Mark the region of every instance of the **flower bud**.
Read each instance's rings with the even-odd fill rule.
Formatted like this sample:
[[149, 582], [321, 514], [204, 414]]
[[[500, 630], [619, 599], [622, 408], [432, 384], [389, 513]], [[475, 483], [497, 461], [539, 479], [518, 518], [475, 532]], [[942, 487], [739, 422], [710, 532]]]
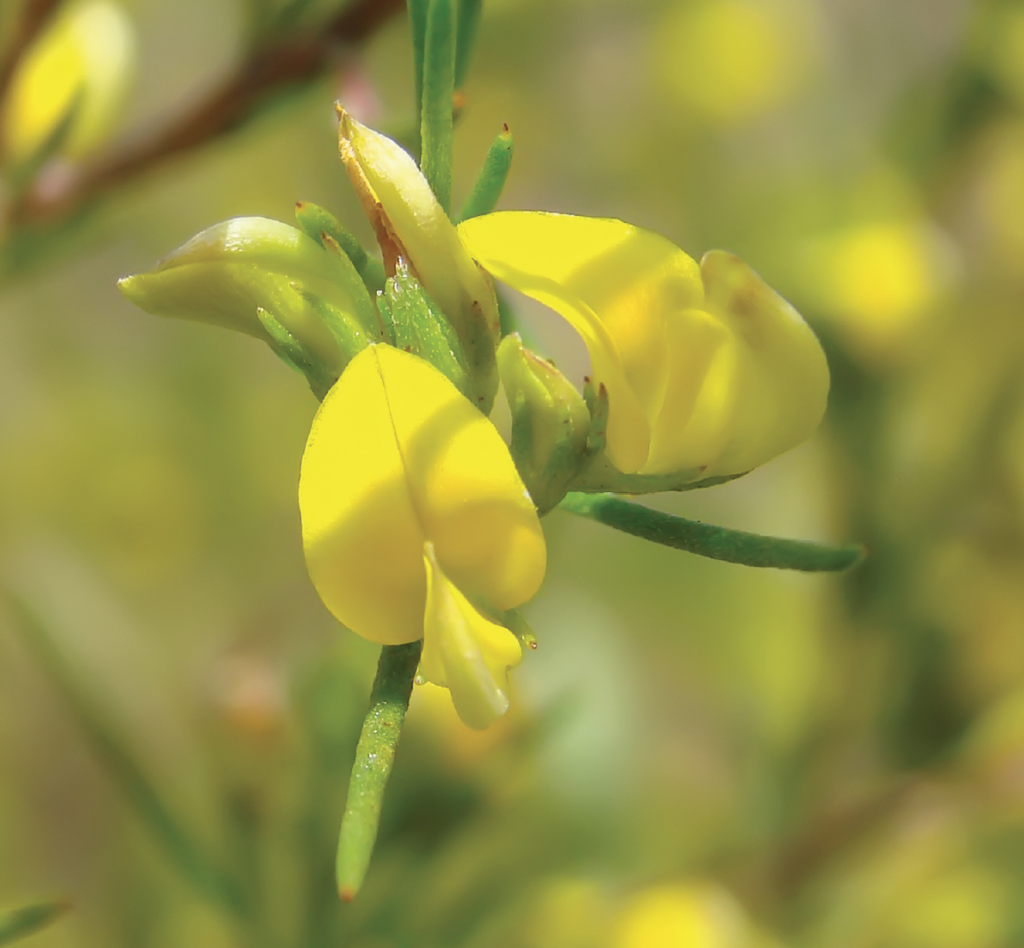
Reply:
[[71, 158], [81, 158], [104, 141], [118, 116], [134, 65], [136, 36], [121, 6], [109, 0], [76, 0], [58, 12], [20, 60], [3, 107], [2, 128], [5, 156], [14, 165], [28, 164], [57, 150]]
[[589, 459], [587, 448], [591, 418], [583, 398], [551, 362], [543, 359], [524, 347], [517, 333], [505, 337], [498, 349], [498, 368], [509, 404], [512, 418], [511, 454], [540, 514], [552, 509], [564, 497], [569, 484]]
[[498, 385], [494, 351], [499, 332], [498, 305], [490, 281], [468, 254], [452, 224], [411, 156], [395, 142], [362, 125], [340, 108], [339, 145], [342, 160], [380, 241], [387, 272], [393, 273], [399, 255], [407, 261], [412, 273], [452, 324], [465, 352], [471, 383], [471, 399], [486, 415], [490, 410]]
[[160, 262], [154, 270], [120, 280], [119, 287], [126, 296], [148, 312], [219, 325], [263, 339], [295, 361], [283, 345], [285, 337], [267, 327], [267, 314], [304, 353], [303, 358], [321, 366], [333, 381], [357, 351], [382, 337], [381, 323], [362, 282], [348, 258], [323, 247], [297, 229], [277, 221], [261, 218], [236, 218], [206, 229]]

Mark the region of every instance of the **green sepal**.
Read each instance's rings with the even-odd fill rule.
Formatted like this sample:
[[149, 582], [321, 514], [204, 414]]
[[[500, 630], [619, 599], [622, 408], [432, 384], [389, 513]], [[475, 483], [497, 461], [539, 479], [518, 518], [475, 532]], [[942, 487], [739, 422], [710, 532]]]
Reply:
[[32, 903], [0, 911], [0, 945], [5, 945], [35, 933], [71, 910], [71, 904], [66, 900], [58, 899]]
[[420, 357], [434, 365], [466, 396], [470, 398], [470, 383], [466, 358], [456, 333], [444, 315], [411, 274], [405, 261], [399, 257], [395, 275], [387, 280], [383, 293], [378, 296], [378, 305], [384, 318], [390, 322], [394, 332], [395, 346]]
[[603, 383], [596, 387], [590, 377], [585, 377], [583, 397], [591, 419], [586, 448], [588, 456], [595, 457], [605, 450], [606, 444], [606, 436], [609, 413], [609, 401], [606, 387]]
[[311, 202], [297, 202], [295, 208], [296, 221], [302, 231], [321, 245], [332, 252], [344, 254], [350, 260], [369, 292], [374, 293], [383, 288], [385, 277], [382, 263], [369, 255], [356, 239], [341, 223], [334, 215], [322, 207]]
[[506, 123], [491, 145], [475, 183], [463, 205], [458, 218], [460, 222], [489, 213], [494, 210], [504, 188], [510, 170], [514, 148], [513, 138]]
[[342, 357], [341, 370], [361, 351], [373, 342], [382, 341], [383, 323], [380, 331], [371, 337], [364, 328], [350, 313], [337, 308], [327, 301], [296, 286], [295, 288], [313, 309], [321, 321], [332, 334]]
[[603, 452], [595, 455], [587, 466], [575, 477], [570, 486], [569, 490], [590, 493], [614, 493], [635, 495], [670, 491], [679, 492], [718, 486], [743, 476], [750, 472], [702, 477], [702, 469], [692, 469], [660, 475], [624, 474], [613, 466]]
[[607, 494], [594, 496], [580, 493], [570, 493], [561, 501], [560, 508], [574, 514], [591, 519], [643, 539], [710, 558], [753, 567], [785, 569], [812, 572], [845, 570], [861, 562], [866, 552], [859, 544], [834, 547], [803, 541], [754, 534], [690, 520], [652, 509]]
[[569, 485], [588, 462], [587, 442], [591, 424], [590, 413], [582, 397], [554, 365], [525, 348], [519, 335], [514, 332], [503, 339], [497, 351], [499, 373], [507, 396], [512, 416], [511, 453], [521, 477], [541, 515], [552, 509], [564, 496]]
[[268, 336], [268, 345], [286, 364], [300, 372], [305, 376], [313, 393], [321, 401], [340, 376], [341, 368], [329, 367], [315, 357], [296, 336], [292, 334], [276, 316], [263, 308], [258, 306], [257, 315]]

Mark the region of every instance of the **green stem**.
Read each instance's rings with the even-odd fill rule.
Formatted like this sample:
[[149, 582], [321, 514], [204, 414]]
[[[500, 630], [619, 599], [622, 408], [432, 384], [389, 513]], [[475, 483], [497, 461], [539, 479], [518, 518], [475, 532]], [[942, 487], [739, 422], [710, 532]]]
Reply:
[[181, 874], [200, 894], [223, 905], [241, 918], [248, 914], [240, 888], [201, 849], [175, 817], [107, 721], [106, 716], [76, 680], [71, 668], [56, 646], [42, 621], [20, 597], [8, 592], [7, 600], [29, 644], [74, 714], [100, 760]]
[[856, 545], [833, 547], [802, 541], [759, 535], [690, 520], [658, 511], [607, 494], [597, 495], [570, 492], [559, 505], [561, 509], [585, 517], [646, 540], [714, 559], [755, 567], [786, 569], [815, 572], [844, 570], [858, 563], [864, 556], [864, 549]]
[[458, 0], [458, 21], [454, 79], [455, 88], [460, 88], [464, 83], [476, 38], [477, 30], [482, 10], [482, 0]]
[[422, 640], [406, 644], [382, 647], [377, 672], [356, 751], [339, 838], [336, 866], [338, 892], [343, 901], [352, 901], [362, 885], [376, 841], [384, 792], [393, 764], [403, 721], [406, 713], [422, 648]]
[[70, 910], [71, 904], [65, 900], [49, 900], [21, 906], [0, 912], [0, 945], [4, 945], [37, 932]]
[[427, 20], [427, 16], [431, 0], [407, 0], [407, 7], [412, 39], [414, 77], [415, 91], [416, 127], [420, 128], [422, 112], [424, 59]]
[[431, 0], [427, 15], [424, 54], [421, 124], [421, 168], [439, 203], [447, 214], [451, 211], [454, 70], [457, 25], [453, 0]]
[[512, 161], [514, 148], [512, 136], [506, 124], [490, 147], [478, 177], [459, 214], [459, 220], [463, 221], [486, 214], [492, 211], [496, 205], [505, 185]]

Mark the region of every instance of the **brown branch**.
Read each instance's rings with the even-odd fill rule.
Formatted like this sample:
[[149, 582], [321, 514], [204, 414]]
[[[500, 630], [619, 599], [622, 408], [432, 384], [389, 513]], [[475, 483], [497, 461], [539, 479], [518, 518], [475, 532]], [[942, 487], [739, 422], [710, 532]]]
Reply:
[[48, 223], [67, 217], [112, 188], [158, 166], [170, 158], [192, 150], [239, 127], [253, 117], [270, 96], [288, 86], [308, 83], [326, 71], [338, 46], [357, 45], [373, 34], [381, 25], [405, 6], [404, 0], [358, 0], [316, 33], [305, 33], [257, 48], [230, 78], [183, 118], [147, 138], [86, 168], [59, 193], [31, 190], [12, 211], [12, 219], [21, 224]]
[[46, 24], [59, 5], [59, 0], [26, 0], [21, 12], [20, 18], [11, 43], [0, 64], [0, 101], [4, 100], [19, 63], [29, 46]]

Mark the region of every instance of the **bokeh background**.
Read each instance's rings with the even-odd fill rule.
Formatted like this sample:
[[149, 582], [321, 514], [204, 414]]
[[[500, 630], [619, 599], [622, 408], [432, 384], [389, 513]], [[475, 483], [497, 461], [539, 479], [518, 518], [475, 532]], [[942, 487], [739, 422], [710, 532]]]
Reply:
[[[456, 203], [467, 192], [492, 136], [508, 122], [518, 150], [501, 206], [619, 217], [661, 232], [696, 257], [714, 246], [738, 252], [806, 315], [826, 345], [834, 380], [828, 416], [812, 441], [739, 481], [706, 491], [648, 498], [662, 509], [751, 531], [868, 545], [868, 562], [843, 577], [750, 570], [654, 546], [556, 511], [545, 520], [551, 563], [542, 593], [525, 610], [541, 645], [515, 673], [514, 712], [483, 735], [463, 728], [439, 692], [416, 690], [387, 802], [378, 852], [363, 893], [348, 907], [333, 897], [332, 860], [348, 772], [377, 650], [337, 626], [304, 574], [296, 499], [297, 468], [316, 403], [300, 379], [257, 342], [215, 328], [148, 317], [118, 295], [115, 279], [146, 268], [200, 229], [234, 215], [291, 219], [296, 199], [320, 202], [370, 241], [336, 156], [333, 99], [391, 134], [408, 136], [413, 116], [409, 26], [400, 12], [358, 43], [338, 46], [323, 77], [282, 90], [249, 122], [108, 189], [100, 200], [57, 223], [8, 222], [0, 242], [0, 582], [43, 621], [58, 658], [42, 650], [14, 609], [0, 607], [0, 907], [54, 894], [71, 897], [75, 910], [29, 942], [42, 948], [327, 948], [782, 948], [992, 948], [1024, 945], [1024, 3], [995, 0], [486, 0], [456, 139]], [[133, 83], [98, 160], [190, 112], [260, 45], [334, 16], [345, 3], [319, 0], [290, 20], [282, 0], [124, 0], [138, 43]], [[66, 696], [84, 693], [182, 822], [253, 897], [235, 914], [184, 877], [99, 756]], [[518, 302], [535, 344], [578, 378], [586, 353], [554, 317]], [[0, 28], [11, 45], [24, 3], [4, 0]], [[58, 188], [75, 167], [58, 160], [42, 184]]]

